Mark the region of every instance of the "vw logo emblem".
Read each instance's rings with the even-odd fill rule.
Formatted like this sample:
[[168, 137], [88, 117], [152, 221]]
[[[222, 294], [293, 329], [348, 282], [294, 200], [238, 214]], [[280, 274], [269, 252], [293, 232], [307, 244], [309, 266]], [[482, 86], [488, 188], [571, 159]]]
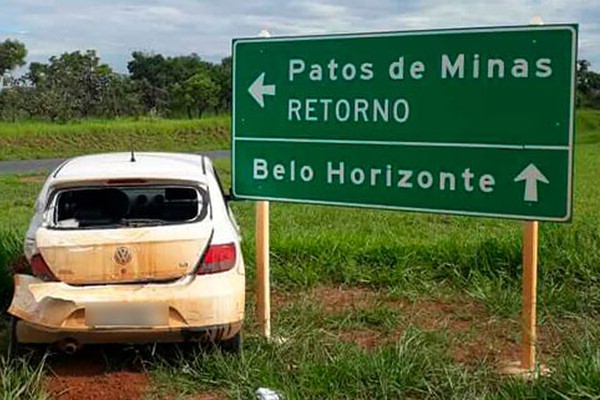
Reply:
[[115, 262], [121, 265], [122, 265], [126, 264], [130, 262], [132, 258], [132, 254], [129, 248], [125, 247], [118, 247], [115, 252], [113, 258]]

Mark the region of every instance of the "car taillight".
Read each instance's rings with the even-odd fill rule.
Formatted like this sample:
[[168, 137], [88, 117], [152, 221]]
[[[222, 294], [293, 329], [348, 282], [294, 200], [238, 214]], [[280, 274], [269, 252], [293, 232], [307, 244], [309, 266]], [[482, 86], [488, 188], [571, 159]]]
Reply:
[[36, 254], [32, 256], [30, 263], [33, 274], [40, 279], [47, 281], [59, 281], [54, 275], [43, 258], [41, 254]]
[[234, 243], [228, 243], [230, 244], [210, 245], [208, 249], [200, 263], [196, 272], [197, 275], [211, 274], [226, 271], [231, 269], [234, 267], [236, 259], [236, 248]]

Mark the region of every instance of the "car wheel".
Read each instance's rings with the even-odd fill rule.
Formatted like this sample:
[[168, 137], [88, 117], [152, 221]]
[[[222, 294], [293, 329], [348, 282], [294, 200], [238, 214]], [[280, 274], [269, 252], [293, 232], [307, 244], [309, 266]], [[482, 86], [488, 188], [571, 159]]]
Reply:
[[8, 355], [10, 359], [18, 355], [19, 351], [19, 346], [16, 333], [17, 323], [18, 319], [11, 315], [8, 330]]
[[220, 348], [223, 353], [234, 354], [238, 354], [241, 352], [242, 344], [241, 335], [241, 331], [236, 334], [236, 335], [229, 339], [223, 340], [218, 343], [218, 347]]

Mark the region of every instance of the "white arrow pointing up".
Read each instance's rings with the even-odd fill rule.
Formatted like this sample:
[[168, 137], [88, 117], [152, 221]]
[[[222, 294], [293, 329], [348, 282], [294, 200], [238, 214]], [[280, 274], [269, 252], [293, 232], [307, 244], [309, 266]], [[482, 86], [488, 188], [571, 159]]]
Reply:
[[518, 176], [513, 180], [516, 182], [525, 181], [524, 201], [531, 202], [538, 202], [537, 182], [539, 181], [548, 184], [549, 182], [548, 180], [535, 165], [531, 163], [520, 172]]
[[276, 86], [274, 84], [268, 85], [264, 85], [265, 71], [258, 76], [258, 77], [250, 86], [248, 90], [249, 94], [254, 98], [261, 108], [264, 108], [264, 95], [275, 95]]

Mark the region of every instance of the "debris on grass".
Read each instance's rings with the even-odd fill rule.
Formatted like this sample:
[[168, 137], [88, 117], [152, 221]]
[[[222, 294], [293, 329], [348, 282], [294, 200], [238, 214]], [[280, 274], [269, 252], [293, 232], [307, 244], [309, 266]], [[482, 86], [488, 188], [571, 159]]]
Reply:
[[256, 392], [257, 399], [260, 400], [282, 400], [283, 398], [275, 391], [271, 389], [267, 388], [259, 388]]

